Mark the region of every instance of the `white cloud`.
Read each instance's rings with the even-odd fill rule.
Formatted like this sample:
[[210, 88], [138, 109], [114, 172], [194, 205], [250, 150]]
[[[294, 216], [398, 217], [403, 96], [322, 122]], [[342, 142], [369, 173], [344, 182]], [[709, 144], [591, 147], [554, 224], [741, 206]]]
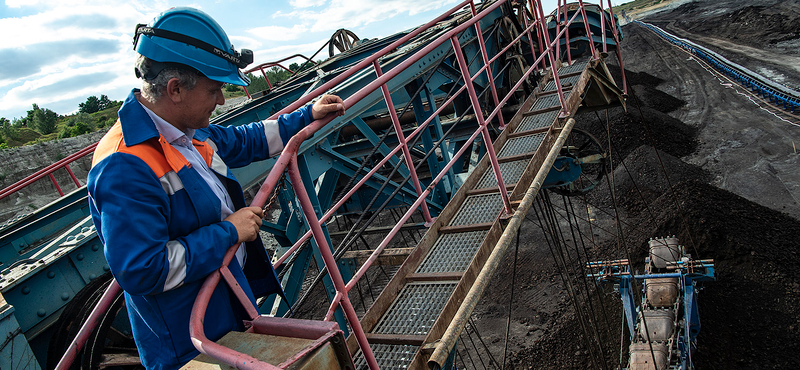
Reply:
[[61, 114], [67, 114], [77, 111], [79, 103], [84, 102], [88, 96], [105, 94], [114, 100], [121, 100], [130, 89], [139, 84], [133, 73], [134, 53], [130, 50], [125, 58], [109, 58], [107, 62], [70, 68], [55, 72], [41, 73], [33, 77], [29, 77], [22, 83], [10, 88], [0, 99], [0, 116], [8, 118], [23, 116], [33, 103], [53, 110]]
[[327, 0], [290, 0], [290, 5], [294, 7], [301, 8], [311, 7], [323, 5]]
[[443, 8], [449, 5], [455, 4], [457, 0], [432, 1], [428, 0], [392, 0], [377, 2], [370, 0], [332, 0], [330, 4], [324, 9], [316, 11], [312, 10], [299, 9], [286, 13], [277, 12], [273, 17], [280, 17], [309, 20], [313, 25], [308, 29], [312, 32], [325, 32], [344, 28], [351, 29], [376, 22], [385, 21], [401, 14], [415, 15], [427, 11]]
[[[268, 62], [273, 62], [282, 59], [291, 55], [300, 54], [309, 57], [321, 47], [329, 39], [327, 38], [311, 42], [302, 44], [288, 45], [259, 50], [254, 50], [255, 58], [255, 65]], [[281, 63], [286, 66], [292, 63], [296, 63], [300, 64], [306, 61], [305, 59], [301, 58], [295, 58]], [[323, 51], [324, 55], [317, 55], [314, 60], [327, 58], [327, 51]]]
[[266, 40], [281, 41], [298, 39], [300, 37], [309, 30], [305, 25], [297, 24], [290, 28], [279, 26], [266, 26], [248, 29], [247, 32], [261, 39]]
[[241, 49], [247, 49], [254, 50], [260, 48], [263, 44], [257, 40], [253, 38], [248, 37], [240, 36], [229, 35], [229, 39], [234, 46], [236, 50], [241, 51]]

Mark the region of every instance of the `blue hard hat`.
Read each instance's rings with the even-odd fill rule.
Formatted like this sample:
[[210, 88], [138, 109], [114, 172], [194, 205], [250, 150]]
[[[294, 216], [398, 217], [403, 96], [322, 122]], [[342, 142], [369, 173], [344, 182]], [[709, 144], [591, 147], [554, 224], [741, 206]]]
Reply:
[[187, 66], [215, 81], [243, 86], [249, 85], [250, 81], [239, 69], [244, 68], [253, 61], [253, 52], [244, 48], [240, 54], [234, 49], [227, 35], [220, 25], [207, 14], [197, 9], [186, 7], [177, 7], [168, 10], [157, 16], [150, 25], [138, 24], [134, 37], [134, 50], [154, 62], [150, 72], [145, 76], [141, 76], [137, 70], [137, 77], [154, 78], [164, 68]]

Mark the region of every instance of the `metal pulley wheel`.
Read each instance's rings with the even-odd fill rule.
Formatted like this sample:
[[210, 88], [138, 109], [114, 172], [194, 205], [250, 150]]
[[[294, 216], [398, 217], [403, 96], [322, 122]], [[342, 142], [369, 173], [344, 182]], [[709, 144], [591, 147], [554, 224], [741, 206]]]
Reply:
[[339, 29], [332, 35], [328, 43], [329, 49], [329, 56], [332, 57], [335, 55], [334, 46], [340, 53], [352, 49], [355, 43], [360, 40], [352, 31], [345, 29]]
[[[143, 369], [137, 351], [128, 319], [124, 296], [120, 289], [109, 309], [105, 312], [82, 350], [78, 355], [70, 368], [72, 370], [80, 370], [113, 369], [117, 370], [138, 369]], [[54, 327], [55, 330], [49, 344], [47, 359], [47, 369], [54, 369], [74, 338], [109, 285], [113, 277], [109, 272], [93, 280], [77, 293], [73, 299], [66, 305]]]
[[570, 158], [580, 166], [580, 176], [575, 180], [566, 185], [549, 188], [554, 192], [561, 195], [570, 196], [581, 195], [587, 193], [599, 184], [606, 172], [607, 153], [602, 147], [599, 141], [592, 135], [586, 131], [574, 127], [561, 150], [560, 156]]

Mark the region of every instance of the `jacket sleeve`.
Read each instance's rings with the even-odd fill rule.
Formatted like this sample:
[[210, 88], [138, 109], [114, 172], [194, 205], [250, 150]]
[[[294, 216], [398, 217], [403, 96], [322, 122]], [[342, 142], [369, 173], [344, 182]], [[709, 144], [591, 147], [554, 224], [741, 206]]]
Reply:
[[90, 171], [87, 186], [90, 197], [90, 210], [100, 238], [105, 247], [105, 255], [113, 274], [123, 289], [133, 295], [146, 295], [160, 293], [202, 278], [220, 267], [222, 260], [227, 249], [238, 241], [238, 234], [231, 222], [223, 221], [198, 228], [186, 234], [170, 238], [169, 226], [172, 204], [160, 180], [142, 160], [130, 154], [115, 153], [102, 160]]
[[280, 153], [291, 137], [313, 121], [310, 104], [294, 112], [282, 115], [276, 120], [266, 120], [255, 122], [245, 125], [224, 127], [216, 125], [211, 125], [207, 128], [210, 137], [217, 146], [217, 152], [225, 163], [232, 168], [245, 166], [254, 161], [263, 160]]

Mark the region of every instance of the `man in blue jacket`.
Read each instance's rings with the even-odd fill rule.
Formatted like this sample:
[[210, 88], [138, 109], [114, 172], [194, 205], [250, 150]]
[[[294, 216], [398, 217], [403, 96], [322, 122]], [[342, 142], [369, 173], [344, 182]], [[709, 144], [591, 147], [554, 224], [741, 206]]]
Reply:
[[[119, 119], [97, 146], [88, 180], [91, 212], [112, 273], [124, 291], [130, 321], [142, 363], [149, 369], [172, 369], [180, 367], [198, 354], [189, 338], [189, 319], [192, 306], [205, 277], [220, 267], [224, 254], [232, 245], [243, 242], [229, 268], [254, 303], [256, 297], [283, 293], [258, 234], [263, 214], [260, 208], [246, 206], [241, 188], [229, 169], [243, 166], [279, 153], [292, 135], [313, 121], [330, 113], [344, 115], [344, 103], [338, 96], [323, 96], [312, 106], [307, 106], [273, 121], [267, 120], [237, 127], [209, 125], [210, 116], [218, 104], [224, 104], [223, 84], [248, 85], [250, 80], [239, 71], [252, 61], [252, 52], [234, 50], [224, 30], [207, 14], [193, 8], [173, 8], [159, 15], [150, 26], [138, 25], [133, 47], [140, 55], [136, 64], [136, 73], [143, 81], [141, 90], [134, 89], [119, 110]], [[206, 314], [204, 329], [208, 339], [217, 340], [230, 330], [241, 330], [245, 311], [222, 283], [214, 292]]]

